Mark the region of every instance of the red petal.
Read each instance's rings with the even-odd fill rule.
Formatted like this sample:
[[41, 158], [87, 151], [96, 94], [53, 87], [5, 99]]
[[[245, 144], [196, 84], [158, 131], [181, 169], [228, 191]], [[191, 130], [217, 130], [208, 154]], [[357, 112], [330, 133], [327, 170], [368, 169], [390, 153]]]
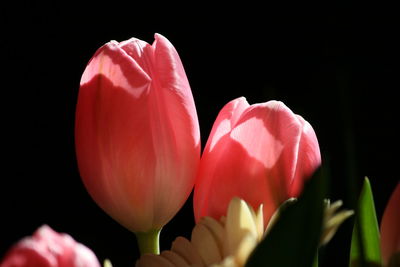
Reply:
[[396, 253], [400, 253], [400, 183], [398, 183], [389, 200], [383, 215], [381, 223], [381, 248], [383, 261], [385, 266], [388, 264], [390, 257]]

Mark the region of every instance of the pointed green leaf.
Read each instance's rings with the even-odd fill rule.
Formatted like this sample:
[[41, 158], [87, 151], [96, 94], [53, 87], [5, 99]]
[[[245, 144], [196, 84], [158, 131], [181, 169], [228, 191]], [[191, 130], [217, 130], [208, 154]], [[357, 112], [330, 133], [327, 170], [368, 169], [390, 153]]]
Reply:
[[380, 239], [380, 235], [378, 223], [375, 211], [374, 201], [370, 183], [366, 177], [359, 198], [354, 227], [352, 236], [350, 256], [350, 266], [354, 267], [363, 266], [380, 266], [381, 262]]
[[302, 267], [308, 267], [313, 266], [321, 236], [321, 232], [323, 220], [323, 200], [325, 195], [326, 185], [325, 176], [320, 168], [313, 176], [305, 186], [303, 193], [296, 202], [294, 202], [283, 209], [277, 221], [265, 238], [255, 249], [247, 262], [246, 267], [268, 266], [291, 267], [295, 266]]

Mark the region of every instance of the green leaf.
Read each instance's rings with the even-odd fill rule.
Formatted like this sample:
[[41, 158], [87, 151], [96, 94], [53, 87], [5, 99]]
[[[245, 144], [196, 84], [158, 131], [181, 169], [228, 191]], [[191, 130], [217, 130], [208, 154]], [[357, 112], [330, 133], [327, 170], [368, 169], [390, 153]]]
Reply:
[[323, 219], [323, 201], [326, 189], [326, 180], [320, 168], [313, 176], [305, 186], [303, 193], [297, 201], [283, 209], [276, 223], [272, 228], [263, 241], [258, 245], [250, 256], [245, 267], [269, 266], [290, 267], [296, 266], [301, 267], [308, 267], [313, 266], [318, 247], [320, 241]]
[[350, 266], [354, 267], [359, 266], [381, 266], [380, 235], [374, 204], [374, 201], [370, 183], [366, 177], [360, 194], [352, 236], [350, 256]]

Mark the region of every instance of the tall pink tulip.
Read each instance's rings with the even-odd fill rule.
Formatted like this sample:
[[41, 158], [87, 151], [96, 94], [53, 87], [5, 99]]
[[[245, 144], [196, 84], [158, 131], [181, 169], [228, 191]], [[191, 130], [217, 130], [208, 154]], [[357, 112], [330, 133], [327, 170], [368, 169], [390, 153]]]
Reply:
[[[381, 249], [384, 266], [389, 266], [389, 262], [393, 256], [397, 253], [397, 264], [400, 264], [400, 183], [398, 183], [393, 193], [392, 194], [384, 212], [381, 223]], [[393, 257], [392, 261], [396, 260]], [[391, 266], [397, 266], [396, 264]]]
[[263, 203], [265, 224], [269, 221], [270, 217], [279, 205], [288, 198], [298, 196], [302, 189], [304, 179], [312, 174], [320, 164], [321, 160], [318, 142], [314, 131], [310, 124], [301, 117], [295, 114], [281, 102], [271, 101], [264, 103], [251, 105], [242, 97], [229, 102], [220, 112], [214, 124], [202, 157], [196, 182], [194, 194], [194, 209], [196, 220], [204, 216], [210, 216], [217, 218], [225, 214], [230, 200], [234, 197], [242, 198], [256, 208]]
[[59, 234], [46, 225], [39, 228], [32, 237], [26, 237], [13, 246], [6, 254], [2, 262], [0, 262], [0, 267], [30, 267], [34, 266], [47, 267], [100, 267], [100, 264], [92, 251], [85, 246], [77, 242], [70, 236], [66, 234]]
[[75, 131], [77, 159], [81, 176], [86, 187], [92, 197], [102, 209], [117, 221], [134, 232], [146, 232], [161, 228], [178, 212], [192, 190], [200, 156], [200, 138], [198, 121], [192, 93], [182, 64], [177, 52], [171, 43], [163, 36], [156, 34], [152, 45], [135, 38], [122, 42], [111, 41], [100, 48], [91, 59], [82, 76], [76, 112], [76, 126]]

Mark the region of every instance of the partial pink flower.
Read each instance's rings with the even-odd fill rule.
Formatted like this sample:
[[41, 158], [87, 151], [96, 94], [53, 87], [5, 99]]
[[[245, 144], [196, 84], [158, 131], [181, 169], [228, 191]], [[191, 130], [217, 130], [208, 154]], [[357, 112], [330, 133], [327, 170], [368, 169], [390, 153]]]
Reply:
[[77, 242], [70, 236], [66, 234], [61, 234], [54, 231], [47, 225], [41, 227], [35, 232], [33, 236], [24, 238], [11, 248], [6, 254], [3, 260], [0, 264], [0, 267], [54, 267], [101, 267], [94, 253], [87, 247]]
[[315, 133], [311, 125], [300, 116], [295, 114], [281, 102], [271, 101], [264, 103], [249, 105], [245, 98], [241, 97], [230, 102], [221, 110], [214, 124], [202, 157], [196, 182], [194, 194], [194, 209], [196, 221], [205, 216], [211, 216], [218, 219], [225, 214], [230, 200], [234, 197], [242, 198], [255, 209], [263, 203], [265, 226], [275, 210], [288, 198], [298, 196], [302, 189], [305, 179], [311, 176], [321, 162], [320, 150]]
[[389, 200], [383, 215], [381, 222], [380, 230], [381, 234], [381, 249], [384, 266], [388, 266], [388, 264], [392, 256], [396, 253], [400, 253], [400, 183], [398, 183]]
[[197, 115], [191, 90], [182, 64], [177, 52], [171, 43], [163, 36], [156, 34], [152, 45], [135, 38], [122, 42], [111, 41], [100, 48], [89, 62], [82, 76], [77, 105], [75, 134], [77, 159], [80, 173], [87, 190], [101, 208], [122, 225], [135, 232], [145, 232], [162, 227], [174, 216], [184, 203], [192, 190], [200, 157], [200, 135]]

